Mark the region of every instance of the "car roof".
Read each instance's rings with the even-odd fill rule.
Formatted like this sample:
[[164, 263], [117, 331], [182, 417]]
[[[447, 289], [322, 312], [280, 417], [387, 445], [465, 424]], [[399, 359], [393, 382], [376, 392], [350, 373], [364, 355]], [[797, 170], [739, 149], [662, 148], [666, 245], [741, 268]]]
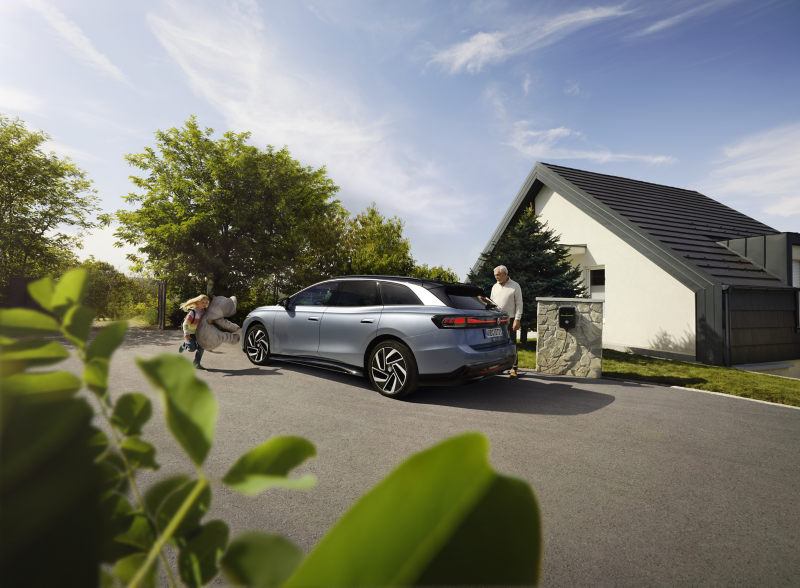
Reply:
[[376, 275], [345, 275], [332, 278], [330, 280], [347, 279], [363, 279], [393, 281], [410, 283], [420, 285], [428, 289], [449, 286], [466, 286], [468, 285], [456, 282], [437, 281], [406, 276]]

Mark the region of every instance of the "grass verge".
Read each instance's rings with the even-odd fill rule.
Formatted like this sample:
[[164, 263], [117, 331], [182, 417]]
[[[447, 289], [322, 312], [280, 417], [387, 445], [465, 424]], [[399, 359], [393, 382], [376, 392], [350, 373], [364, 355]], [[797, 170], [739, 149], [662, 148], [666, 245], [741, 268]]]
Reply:
[[[800, 380], [786, 379], [721, 367], [662, 359], [604, 349], [603, 354], [603, 376], [608, 377], [692, 388], [800, 407]], [[534, 369], [536, 360], [536, 343], [518, 344], [519, 367]]]

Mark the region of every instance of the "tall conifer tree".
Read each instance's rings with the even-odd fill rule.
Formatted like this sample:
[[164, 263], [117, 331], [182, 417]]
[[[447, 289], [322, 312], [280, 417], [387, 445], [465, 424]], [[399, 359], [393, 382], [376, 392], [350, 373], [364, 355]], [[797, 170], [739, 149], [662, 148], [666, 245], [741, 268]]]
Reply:
[[569, 250], [558, 242], [559, 236], [536, 216], [532, 205], [525, 209], [517, 222], [507, 229], [489, 255], [482, 254], [480, 259], [482, 263], [478, 272], [469, 271], [468, 281], [483, 288], [489, 294], [496, 281], [492, 271], [499, 265], [507, 266], [510, 278], [520, 284], [523, 296], [523, 307], [521, 341], [527, 341], [527, 330], [534, 325], [537, 308], [536, 297], [576, 297], [582, 293], [580, 269], [571, 265], [568, 260]]

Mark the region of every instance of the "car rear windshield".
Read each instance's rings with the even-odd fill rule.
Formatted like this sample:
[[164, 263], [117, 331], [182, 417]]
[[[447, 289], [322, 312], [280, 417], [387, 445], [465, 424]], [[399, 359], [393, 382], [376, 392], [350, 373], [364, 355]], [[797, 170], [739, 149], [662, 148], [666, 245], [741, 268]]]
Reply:
[[449, 297], [455, 308], [465, 310], [480, 310], [495, 309], [498, 307], [488, 298], [483, 289], [476, 286], [449, 286], [445, 288], [445, 292]]

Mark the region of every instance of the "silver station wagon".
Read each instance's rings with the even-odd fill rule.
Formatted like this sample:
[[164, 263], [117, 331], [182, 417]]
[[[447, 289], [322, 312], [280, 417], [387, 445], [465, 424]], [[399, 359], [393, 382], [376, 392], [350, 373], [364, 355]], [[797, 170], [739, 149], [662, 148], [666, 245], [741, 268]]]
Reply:
[[243, 325], [242, 348], [252, 363], [263, 366], [272, 360], [295, 362], [367, 377], [376, 391], [387, 397], [398, 398], [415, 391], [419, 385], [449, 385], [466, 383], [501, 373], [512, 366], [515, 349], [509, 338], [509, 317], [496, 306], [480, 287], [403, 277], [383, 276], [343, 276], [319, 283], [281, 300], [274, 306], [259, 307], [248, 315]]

